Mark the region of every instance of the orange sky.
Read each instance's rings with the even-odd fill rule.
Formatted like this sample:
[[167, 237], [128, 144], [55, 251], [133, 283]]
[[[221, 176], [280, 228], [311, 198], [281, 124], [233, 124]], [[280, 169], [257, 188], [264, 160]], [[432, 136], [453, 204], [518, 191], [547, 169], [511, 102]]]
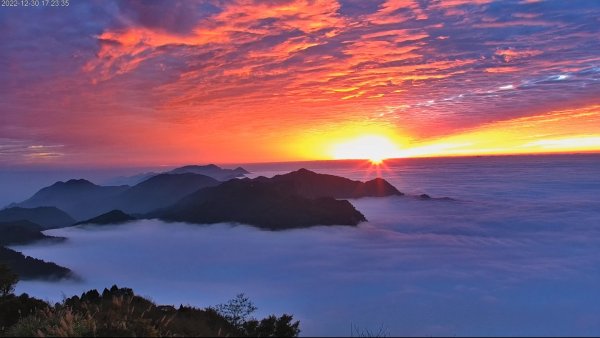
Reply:
[[3, 48], [0, 52], [0, 165], [96, 165], [116, 166], [197, 163], [231, 163], [346, 158], [435, 156], [600, 151], [600, 75], [599, 8], [594, 2], [580, 2], [567, 6], [559, 2], [546, 3], [478, 1], [386, 1], [286, 0], [273, 2], [244, 0], [236, 1], [80, 2], [53, 17], [19, 9], [0, 12]]

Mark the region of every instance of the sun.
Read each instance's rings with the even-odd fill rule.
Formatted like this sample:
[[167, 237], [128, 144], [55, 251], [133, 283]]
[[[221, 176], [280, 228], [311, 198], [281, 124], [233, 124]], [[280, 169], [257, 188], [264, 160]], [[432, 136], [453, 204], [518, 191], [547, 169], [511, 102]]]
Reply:
[[370, 158], [368, 159], [371, 164], [376, 165], [381, 165], [383, 162], [384, 158]]
[[381, 164], [385, 159], [398, 157], [399, 150], [395, 143], [390, 139], [384, 136], [378, 135], [365, 135], [333, 145], [331, 152], [334, 159], [368, 159], [372, 164], [377, 165]]

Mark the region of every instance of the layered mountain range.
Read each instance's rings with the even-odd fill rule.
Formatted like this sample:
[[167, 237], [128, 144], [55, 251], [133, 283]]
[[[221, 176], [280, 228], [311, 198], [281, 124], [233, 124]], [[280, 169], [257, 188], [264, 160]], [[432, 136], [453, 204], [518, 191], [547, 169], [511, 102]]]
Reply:
[[[247, 178], [248, 171], [242, 168], [223, 169], [213, 165], [201, 166], [186, 166], [162, 173], [147, 175], [144, 180], [134, 185], [102, 186], [83, 179], [74, 179], [63, 182], [57, 182], [40, 190], [28, 199], [0, 211], [0, 227], [1, 245], [13, 246], [27, 244], [42, 240], [59, 240], [42, 234], [42, 230], [78, 225], [94, 226], [119, 224], [139, 219], [155, 218], [168, 221], [204, 224], [227, 222], [245, 224], [268, 230], [281, 230], [314, 226], [346, 225], [354, 226], [367, 219], [347, 200], [368, 197], [404, 196], [405, 195], [384, 179], [378, 178], [363, 182], [333, 175], [323, 174], [303, 169], [269, 178], [265, 177]], [[62, 278], [71, 276], [71, 271], [55, 264], [32, 259], [8, 248], [0, 247], [0, 262], [5, 262], [28, 279], [43, 276], [51, 278]]]
[[[233, 179], [223, 182], [209, 176], [188, 171], [198, 169], [205, 172], [207, 168], [217, 169], [210, 166], [187, 166], [153, 176], [133, 186], [101, 186], [82, 179], [75, 179], [64, 182], [58, 182], [42, 189], [26, 200], [0, 212], [0, 221], [29, 220], [50, 228], [85, 223], [107, 224], [114, 219], [116, 223], [137, 218], [157, 218], [170, 221], [182, 221], [192, 223], [238, 222], [275, 230], [316, 225], [355, 225], [367, 219], [347, 201], [338, 199], [399, 195], [403, 194], [386, 181], [380, 178], [365, 182], [356, 181], [332, 175], [320, 174], [304, 169], [270, 178], [265, 177]], [[236, 168], [235, 173], [241, 173], [243, 168]]]

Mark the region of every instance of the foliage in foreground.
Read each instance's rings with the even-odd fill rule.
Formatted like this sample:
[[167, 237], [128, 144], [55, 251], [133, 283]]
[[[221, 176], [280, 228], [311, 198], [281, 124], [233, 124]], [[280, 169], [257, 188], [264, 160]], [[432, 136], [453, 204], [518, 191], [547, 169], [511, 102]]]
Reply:
[[12, 293], [17, 280], [9, 270], [0, 265], [0, 279], [3, 292], [0, 295], [0, 336], [74, 337], [78, 336], [91, 337], [122, 336], [172, 337], [177, 336], [227, 336], [294, 337], [299, 334], [299, 321], [293, 322], [293, 316], [284, 314], [280, 317], [272, 315], [261, 320], [254, 319], [250, 315], [257, 309], [250, 300], [242, 294], [227, 303], [211, 308], [202, 309], [186, 306], [175, 307], [171, 306], [160, 306], [145, 298], [135, 295], [131, 289], [114, 286], [100, 293], [95, 289], [78, 296], [74, 296], [54, 305], [25, 295], [17, 296]]
[[253, 337], [296, 337], [299, 333], [299, 321], [293, 322], [293, 316], [285, 314], [278, 318], [272, 315], [259, 321], [250, 316], [257, 309], [249, 299], [243, 294], [238, 294], [236, 297], [225, 304], [218, 305], [215, 310], [231, 324], [234, 326], [241, 335]]

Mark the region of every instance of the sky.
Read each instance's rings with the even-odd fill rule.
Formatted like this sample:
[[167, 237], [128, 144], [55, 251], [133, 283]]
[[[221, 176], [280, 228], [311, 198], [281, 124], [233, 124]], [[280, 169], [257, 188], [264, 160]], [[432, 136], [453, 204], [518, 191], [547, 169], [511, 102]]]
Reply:
[[235, 163], [344, 158], [373, 158], [584, 151], [600, 151], [600, 1], [523, 1], [459, 0], [437, 1], [399, 0], [145, 1], [70, 1], [68, 7], [0, 7], [0, 166], [112, 166], [173, 165], [187, 163]]

